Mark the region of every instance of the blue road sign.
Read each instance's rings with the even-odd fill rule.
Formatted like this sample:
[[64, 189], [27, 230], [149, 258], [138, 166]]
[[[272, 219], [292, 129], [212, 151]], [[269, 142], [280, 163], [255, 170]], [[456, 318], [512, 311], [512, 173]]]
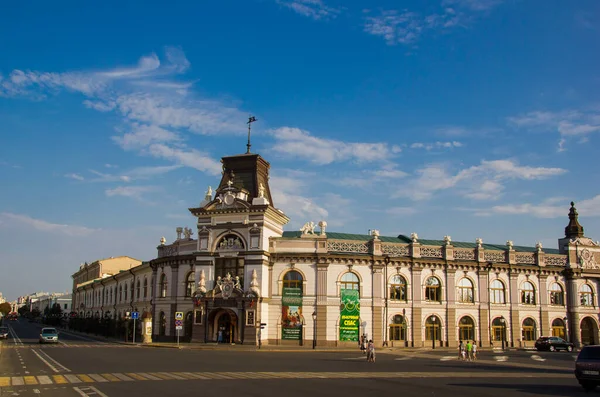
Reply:
[[139, 319], [139, 312], [134, 311], [134, 312], [131, 313], [131, 318], [134, 319]]

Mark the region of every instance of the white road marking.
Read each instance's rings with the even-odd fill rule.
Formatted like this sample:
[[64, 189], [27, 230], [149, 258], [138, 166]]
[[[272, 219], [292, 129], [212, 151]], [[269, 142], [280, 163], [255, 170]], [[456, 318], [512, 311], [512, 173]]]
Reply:
[[545, 361], [547, 360], [538, 355], [531, 355], [531, 359], [538, 361]]
[[344, 360], [366, 360], [366, 355], [364, 356], [359, 357], [345, 358], [341, 358]]
[[411, 359], [411, 357], [398, 357], [400, 358], [395, 358], [396, 361], [402, 361]]
[[100, 375], [96, 374], [89, 374], [89, 376], [93, 379], [98, 382], [107, 382], [109, 381]]
[[32, 350], [33, 353], [44, 363], [53, 371], [57, 373], [59, 372], [59, 370], [51, 364], [44, 358], [35, 350]]
[[79, 394], [84, 397], [87, 397], [93, 395], [97, 395], [103, 397], [109, 397], [96, 388], [92, 386], [88, 386], [86, 387], [74, 387], [73, 389]]
[[58, 361], [48, 355], [49, 354], [42, 350], [40, 350], [40, 353], [46, 357], [49, 360], [56, 366], [66, 372], [71, 372], [71, 370], [66, 367], [58, 362]]
[[19, 386], [24, 385], [24, 381], [23, 377], [12, 377], [12, 386]]
[[53, 383], [51, 379], [47, 376], [37, 376], [37, 379], [39, 383], [43, 385], [47, 384], [51, 384]]
[[64, 376], [69, 382], [73, 384], [74, 383], [81, 383], [81, 381], [77, 376], [73, 375], [66, 374], [68, 375], [64, 375]]
[[447, 361], [454, 360], [458, 360], [457, 356], [445, 356], [440, 358], [440, 361]]
[[40, 394], [40, 390], [38, 389], [33, 389], [33, 392], [36, 394]]
[[13, 339], [14, 344], [20, 346], [24, 346], [24, 345], [21, 340], [16, 333], [12, 327], [12, 326], [9, 325], [9, 332], [11, 335]]
[[495, 360], [500, 362], [504, 362], [508, 360], [508, 356], [495, 356], [494, 358]]

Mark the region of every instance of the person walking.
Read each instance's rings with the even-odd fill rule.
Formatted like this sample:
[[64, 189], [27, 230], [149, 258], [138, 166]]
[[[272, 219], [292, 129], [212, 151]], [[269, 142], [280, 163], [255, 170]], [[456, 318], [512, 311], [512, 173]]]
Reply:
[[369, 340], [368, 344], [367, 345], [367, 362], [375, 362], [375, 349], [374, 344], [372, 340]]
[[464, 351], [465, 347], [463, 342], [464, 341], [460, 340], [458, 350], [458, 359], [460, 360], [464, 360]]
[[471, 342], [472, 341], [468, 341], [466, 345], [467, 360], [470, 361], [472, 360], [472, 350], [473, 346]]
[[475, 361], [477, 360], [477, 345], [476, 341], [473, 341], [472, 352], [472, 360]]

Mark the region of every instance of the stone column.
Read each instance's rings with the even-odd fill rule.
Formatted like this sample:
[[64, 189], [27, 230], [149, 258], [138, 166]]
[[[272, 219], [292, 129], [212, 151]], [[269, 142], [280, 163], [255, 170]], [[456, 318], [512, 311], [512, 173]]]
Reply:
[[[179, 284], [180, 284], [178, 276], [179, 274], [179, 264], [171, 264], [171, 274], [170, 278], [171, 280], [171, 284], [170, 297], [175, 301], [170, 306], [171, 312], [169, 317], [171, 318], [167, 317], [167, 326], [170, 331], [170, 335], [176, 338], [175, 319], [174, 320], [175, 313], [178, 309]], [[180, 334], [181, 337], [181, 331]]]
[[[317, 270], [316, 289], [316, 312], [317, 316], [316, 325], [316, 331], [317, 347], [323, 347], [328, 345], [327, 336], [327, 324], [328, 320], [327, 309], [327, 299], [328, 295], [327, 286], [327, 280], [329, 263], [317, 263], [316, 266]], [[313, 330], [315, 328], [313, 324]], [[335, 344], [334, 340], [333, 344]]]
[[448, 347], [457, 347], [458, 345], [457, 325], [456, 304], [456, 270], [446, 268], [446, 302], [447, 306], [446, 323], [446, 339]]
[[422, 269], [418, 267], [417, 268], [414, 263], [411, 269], [412, 308], [411, 327], [412, 342], [411, 346], [416, 347], [423, 347], [422, 316], [422, 306], [421, 308], [422, 300], [422, 274], [421, 276]]
[[539, 293], [540, 315], [540, 322], [538, 335], [535, 336], [538, 337], [545, 335], [551, 335], [550, 322], [549, 318], [548, 305], [548, 275], [539, 275]]
[[[514, 346], [520, 347], [520, 341], [522, 337], [521, 326], [519, 315], [519, 306], [520, 299], [517, 281], [518, 281], [518, 273], [511, 272], [509, 273], [510, 297], [510, 302], [511, 312], [509, 321], [510, 321], [509, 328], [510, 326], [510, 347], [516, 347]], [[509, 337], [507, 334], [507, 340]]]
[[385, 328], [384, 292], [384, 284], [386, 284], [384, 279], [383, 268], [380, 264], [373, 264], [372, 271], [372, 320], [373, 340], [375, 344], [383, 343], [384, 339]]
[[490, 337], [490, 331], [491, 323], [490, 325], [489, 298], [489, 270], [480, 270], [478, 273], [478, 286], [479, 312], [479, 345], [482, 346], [484, 345], [489, 346], [491, 338]]
[[568, 324], [567, 327], [570, 341], [577, 347], [581, 347], [581, 334], [579, 326], [580, 322], [580, 316], [578, 312], [579, 302], [577, 281], [578, 275], [570, 269], [566, 273], [566, 296]]

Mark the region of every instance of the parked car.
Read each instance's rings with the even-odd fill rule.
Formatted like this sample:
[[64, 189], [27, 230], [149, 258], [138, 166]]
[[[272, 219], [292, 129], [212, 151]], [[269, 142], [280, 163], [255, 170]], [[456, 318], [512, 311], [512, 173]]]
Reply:
[[9, 334], [9, 330], [8, 327], [3, 326], [1, 327], [0, 328], [0, 339], [7, 339]]
[[574, 349], [574, 344], [566, 341], [559, 337], [541, 337], [536, 340], [535, 344], [535, 348], [539, 351], [544, 350], [552, 351], [565, 350], [570, 352]]
[[56, 329], [47, 327], [46, 328], [42, 328], [39, 339], [39, 343], [58, 343], [58, 333]]
[[593, 391], [600, 382], [600, 346], [596, 345], [589, 345], [583, 347], [576, 360], [575, 367], [575, 376], [582, 387], [587, 391]]

